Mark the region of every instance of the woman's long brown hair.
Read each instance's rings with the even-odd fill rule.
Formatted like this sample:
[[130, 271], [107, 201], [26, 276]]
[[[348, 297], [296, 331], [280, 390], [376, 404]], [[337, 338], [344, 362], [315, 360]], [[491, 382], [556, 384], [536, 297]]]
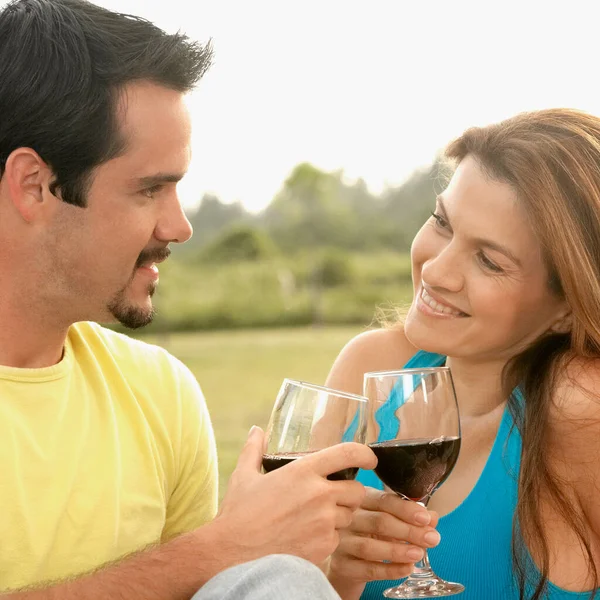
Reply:
[[[567, 109], [552, 109], [522, 114], [494, 125], [469, 129], [447, 147], [447, 156], [459, 162], [468, 155], [474, 156], [490, 179], [510, 184], [516, 192], [543, 249], [548, 271], [548, 284], [553, 293], [565, 298], [572, 311], [572, 328], [569, 334], [548, 334], [510, 361], [505, 367], [503, 380], [511, 409], [522, 437], [522, 449], [518, 488], [518, 500], [513, 532], [513, 557], [522, 600], [526, 596], [526, 589], [532, 586], [531, 600], [540, 600], [547, 588], [550, 559], [549, 546], [540, 509], [540, 497], [573, 530], [587, 559], [594, 590], [598, 587], [598, 572], [593, 559], [591, 530], [582, 507], [548, 458], [548, 445], [550, 437], [549, 411], [558, 381], [564, 377], [566, 366], [570, 357], [600, 357], [600, 118], [579, 111]], [[525, 396], [525, 406], [520, 406], [510, 392], [518, 385]], [[530, 556], [534, 557], [538, 569], [532, 568]]]

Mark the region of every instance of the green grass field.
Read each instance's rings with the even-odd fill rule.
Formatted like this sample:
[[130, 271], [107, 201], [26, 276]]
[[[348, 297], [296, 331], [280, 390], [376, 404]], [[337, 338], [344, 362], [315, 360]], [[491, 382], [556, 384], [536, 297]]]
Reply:
[[220, 332], [184, 333], [143, 336], [144, 340], [161, 345], [184, 362], [194, 373], [203, 389], [212, 418], [216, 436], [219, 456], [220, 496], [222, 498], [226, 485], [251, 426], [255, 424], [264, 428], [267, 424], [272, 406], [281, 383], [285, 377], [323, 383], [335, 358], [345, 343], [365, 328], [353, 327], [294, 328], [259, 330], [239, 330]]

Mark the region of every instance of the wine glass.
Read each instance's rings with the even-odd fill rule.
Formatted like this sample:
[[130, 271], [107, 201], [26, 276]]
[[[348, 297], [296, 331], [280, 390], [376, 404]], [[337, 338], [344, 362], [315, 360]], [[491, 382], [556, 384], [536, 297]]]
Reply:
[[[267, 447], [262, 462], [263, 470], [267, 473], [305, 455], [345, 441], [365, 443], [366, 439], [367, 409], [367, 398], [306, 382], [284, 379], [276, 399], [266, 431]], [[349, 480], [355, 478], [358, 468], [348, 468], [329, 475], [329, 480]]]
[[[458, 406], [452, 377], [449, 367], [437, 367], [365, 373], [364, 379], [364, 394], [369, 400], [367, 443], [379, 459], [375, 472], [386, 486], [405, 499], [415, 501], [426, 507], [431, 496], [450, 474], [458, 458], [461, 438]], [[425, 548], [424, 558], [415, 565], [414, 572], [399, 586], [386, 590], [383, 595], [389, 598], [425, 598], [449, 596], [461, 593], [464, 589], [464, 585], [444, 581], [433, 573]]]

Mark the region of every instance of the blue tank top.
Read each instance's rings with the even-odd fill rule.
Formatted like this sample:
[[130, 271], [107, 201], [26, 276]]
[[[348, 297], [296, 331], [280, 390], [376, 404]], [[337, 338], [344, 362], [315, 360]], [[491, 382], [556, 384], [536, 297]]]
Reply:
[[[440, 518], [438, 529], [442, 539], [438, 547], [429, 550], [430, 562], [435, 573], [446, 580], [462, 583], [466, 591], [456, 597], [462, 600], [519, 600], [518, 587], [514, 579], [511, 547], [513, 520], [516, 508], [521, 445], [521, 437], [513, 421], [510, 411], [505, 408], [494, 444], [481, 475], [470, 493], [458, 507], [448, 514]], [[413, 368], [441, 366], [445, 363], [445, 356], [419, 351], [406, 363], [405, 368]], [[381, 600], [383, 590], [398, 584], [401, 580], [393, 581], [375, 581], [368, 583], [361, 597], [366, 600]], [[590, 594], [565, 591], [550, 583], [545, 597], [549, 600], [589, 600]], [[378, 411], [377, 418], [382, 429], [396, 418], [393, 394], [389, 401]], [[356, 478], [365, 485], [383, 490], [383, 484], [373, 471], [360, 470]]]

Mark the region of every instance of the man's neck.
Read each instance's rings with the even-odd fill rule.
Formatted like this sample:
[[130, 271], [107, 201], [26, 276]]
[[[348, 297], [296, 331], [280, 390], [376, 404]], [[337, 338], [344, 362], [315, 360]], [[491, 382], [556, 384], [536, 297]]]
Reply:
[[42, 368], [57, 364], [62, 358], [69, 325], [50, 322], [48, 316], [36, 315], [25, 306], [16, 307], [8, 305], [0, 299], [0, 365], [19, 368]]

